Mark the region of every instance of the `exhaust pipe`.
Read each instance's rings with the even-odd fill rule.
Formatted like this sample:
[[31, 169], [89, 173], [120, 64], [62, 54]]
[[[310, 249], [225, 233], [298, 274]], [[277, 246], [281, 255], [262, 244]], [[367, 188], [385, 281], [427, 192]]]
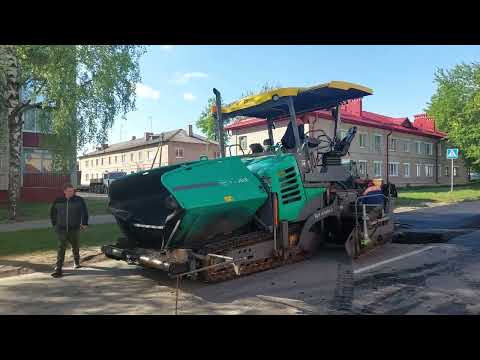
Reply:
[[142, 255], [137, 258], [137, 263], [142, 266], [158, 269], [166, 272], [170, 274], [170, 275], [174, 275], [185, 272], [190, 270], [188, 263], [171, 262], [163, 261], [157, 258], [154, 258], [146, 255]]
[[150, 267], [158, 269], [169, 272], [171, 265], [170, 263], [162, 261], [156, 258], [154, 258], [144, 255], [143, 255], [138, 258], [138, 263], [143, 266]]

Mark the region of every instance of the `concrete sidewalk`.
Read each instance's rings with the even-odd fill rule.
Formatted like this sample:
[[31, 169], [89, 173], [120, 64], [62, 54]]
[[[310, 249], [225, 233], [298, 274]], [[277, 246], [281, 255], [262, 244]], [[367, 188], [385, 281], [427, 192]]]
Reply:
[[[40, 220], [23, 222], [14, 223], [0, 224], [0, 232], [7, 232], [23, 230], [38, 229], [49, 228], [52, 226], [49, 218], [44, 220]], [[106, 224], [115, 223], [115, 219], [110, 213], [105, 215], [94, 215], [89, 218], [89, 225]]]

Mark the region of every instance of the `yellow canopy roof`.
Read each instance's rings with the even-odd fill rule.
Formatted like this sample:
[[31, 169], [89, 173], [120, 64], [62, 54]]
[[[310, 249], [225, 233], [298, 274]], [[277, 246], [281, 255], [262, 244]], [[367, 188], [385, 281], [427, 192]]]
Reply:
[[263, 118], [273, 118], [288, 114], [288, 106], [279, 99], [293, 96], [294, 106], [297, 113], [319, 110], [333, 107], [344, 101], [369, 95], [373, 93], [371, 89], [357, 84], [341, 81], [332, 81], [330, 82], [310, 87], [299, 87], [281, 88], [246, 97], [230, 104], [222, 108], [222, 112], [226, 117], [241, 116], [249, 116]]

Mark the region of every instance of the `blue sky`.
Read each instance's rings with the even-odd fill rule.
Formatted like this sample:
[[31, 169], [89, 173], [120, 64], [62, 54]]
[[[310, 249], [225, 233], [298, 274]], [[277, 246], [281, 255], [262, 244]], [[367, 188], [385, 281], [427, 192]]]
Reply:
[[396, 117], [409, 116], [422, 112], [435, 90], [433, 79], [436, 68], [449, 68], [460, 62], [480, 61], [480, 46], [317, 46], [197, 46], [151, 46], [141, 60], [142, 83], [137, 90], [137, 111], [129, 113], [126, 121], [117, 120], [110, 134], [109, 143], [130, 139], [132, 135], [140, 136], [152, 126], [154, 132], [166, 131], [179, 128], [186, 128], [195, 122], [215, 87], [221, 91], [225, 102], [235, 101], [244, 92], [257, 89], [266, 82], [283, 86], [307, 86], [334, 80], [341, 80], [359, 83], [374, 89], [374, 94], [364, 99], [364, 110], [375, 112]]

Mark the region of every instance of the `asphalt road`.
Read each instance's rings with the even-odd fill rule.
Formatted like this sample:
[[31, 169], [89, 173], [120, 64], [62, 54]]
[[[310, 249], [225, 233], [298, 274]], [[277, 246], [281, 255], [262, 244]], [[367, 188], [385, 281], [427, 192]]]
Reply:
[[[156, 271], [143, 269], [112, 260], [108, 260], [80, 270], [65, 269], [65, 277], [55, 280], [45, 273], [37, 273], [0, 279], [0, 314], [175, 314], [175, 281]], [[342, 313], [342, 308], [346, 302], [349, 307], [352, 303], [352, 286], [344, 281], [338, 286], [339, 270], [343, 276], [345, 272], [340, 266], [337, 255], [324, 254], [309, 260], [226, 282], [215, 284], [206, 284], [189, 280], [182, 280], [179, 295], [179, 314], [323, 314]], [[347, 261], [346, 268], [351, 270], [351, 266]], [[341, 264], [345, 260], [342, 255]]]
[[466, 229], [471, 231], [473, 229], [480, 229], [480, 201], [472, 201], [470, 202], [464, 202], [452, 205], [442, 206], [401, 213], [395, 215], [396, 221], [402, 224], [403, 229], [428, 230], [455, 230]]
[[[480, 314], [480, 202], [470, 202], [455, 205], [421, 210], [409, 213], [401, 214], [396, 217], [411, 234], [409, 241], [400, 244], [395, 243], [376, 249], [354, 264], [355, 289], [352, 313], [361, 314]], [[423, 235], [430, 232], [431, 236]]]
[[[480, 314], [480, 201], [458, 205], [434, 208], [397, 215], [397, 220], [405, 224], [404, 228], [411, 232], [410, 241], [390, 244], [376, 249], [352, 264], [342, 253], [335, 250], [325, 251], [306, 261], [218, 284], [205, 284], [188, 280], [182, 281], [179, 297], [179, 314]], [[109, 260], [80, 270], [66, 270], [65, 278], [53, 279], [46, 273], [37, 273], [0, 279], [0, 314], [175, 314], [175, 281], [156, 271], [143, 269]], [[414, 231], [435, 233], [432, 237], [416, 236]]]

